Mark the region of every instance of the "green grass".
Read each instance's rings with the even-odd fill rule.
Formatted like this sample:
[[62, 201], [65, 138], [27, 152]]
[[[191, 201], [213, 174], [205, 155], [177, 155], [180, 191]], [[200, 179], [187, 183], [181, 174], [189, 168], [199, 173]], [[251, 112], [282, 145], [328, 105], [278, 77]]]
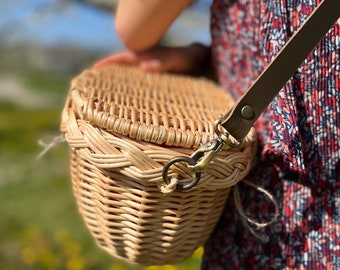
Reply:
[[[51, 93], [54, 92], [58, 93], [62, 93], [64, 91], [68, 88], [69, 82], [63, 75], [59, 74], [44, 74], [44, 76], [42, 76], [41, 72], [40, 72], [33, 70], [29, 70], [24, 73], [23, 73], [21, 77], [25, 84], [29, 87], [30, 87], [36, 91], [38, 91], [43, 92], [47, 90]], [[61, 94], [60, 97], [62, 97]]]
[[51, 98], [57, 98], [57, 102], [60, 106], [44, 109], [25, 109], [13, 104], [0, 101], [0, 211], [1, 215], [0, 224], [0, 269], [35, 269], [61, 269], [65, 270], [96, 269], [170, 269], [199, 269], [201, 248], [191, 259], [177, 266], [152, 267], [146, 268], [131, 265], [115, 259], [97, 247], [85, 226], [82, 219], [77, 210], [70, 181], [68, 167], [68, 151], [66, 143], [61, 144], [52, 149], [41, 159], [37, 161], [37, 157], [42, 148], [37, 142], [41, 139], [48, 142], [55, 136], [60, 134], [59, 129], [60, 114], [67, 91], [68, 79], [32, 72], [21, 74], [28, 86], [38, 91], [51, 91]]

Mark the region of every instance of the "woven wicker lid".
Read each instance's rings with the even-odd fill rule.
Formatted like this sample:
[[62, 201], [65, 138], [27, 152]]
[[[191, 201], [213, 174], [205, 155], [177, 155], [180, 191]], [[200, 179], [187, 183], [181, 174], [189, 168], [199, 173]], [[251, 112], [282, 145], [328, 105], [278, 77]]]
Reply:
[[229, 110], [234, 102], [233, 98], [214, 83], [205, 79], [172, 74], [146, 73], [135, 67], [118, 65], [113, 65], [105, 68], [86, 70], [71, 82], [70, 100], [73, 102], [72, 109], [78, 112], [80, 118], [89, 122], [93, 125], [114, 133], [126, 136], [135, 139], [162, 145], [190, 148], [195, 148], [208, 141], [214, 137], [214, 121]]

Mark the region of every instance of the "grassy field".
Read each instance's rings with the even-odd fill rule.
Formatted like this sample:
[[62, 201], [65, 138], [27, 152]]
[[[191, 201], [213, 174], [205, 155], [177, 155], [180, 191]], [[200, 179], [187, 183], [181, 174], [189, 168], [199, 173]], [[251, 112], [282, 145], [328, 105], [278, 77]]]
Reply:
[[[133, 266], [113, 258], [97, 247], [84, 225], [75, 205], [70, 182], [68, 168], [68, 150], [65, 143], [59, 145], [51, 150], [41, 159], [36, 159], [39, 153], [43, 148], [37, 142], [42, 139], [47, 142], [51, 141], [54, 136], [59, 135], [59, 128], [60, 114], [67, 91], [69, 78], [29, 71], [16, 74], [32, 95], [50, 97], [48, 104], [52, 105], [27, 108], [12, 101], [0, 100], [0, 233], [1, 240], [0, 249], [0, 269], [6, 270], [29, 269], [57, 269], [70, 270], [93, 269], [155, 269], [199, 269], [202, 249], [197, 250], [191, 258], [178, 266], [147, 267]], [[18, 95], [18, 99], [26, 97]]]

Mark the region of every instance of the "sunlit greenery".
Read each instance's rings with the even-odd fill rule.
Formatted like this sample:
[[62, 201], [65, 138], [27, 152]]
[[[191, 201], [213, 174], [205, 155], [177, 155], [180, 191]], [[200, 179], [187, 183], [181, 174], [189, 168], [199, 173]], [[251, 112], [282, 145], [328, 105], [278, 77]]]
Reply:
[[86, 228], [76, 208], [69, 177], [68, 166], [68, 150], [65, 143], [58, 145], [47, 153], [41, 160], [36, 159], [42, 148], [38, 143], [39, 139], [47, 142], [51, 141], [53, 137], [59, 135], [59, 128], [60, 114], [67, 91], [69, 77], [58, 77], [39, 72], [21, 72], [17, 75], [25, 84], [32, 91], [36, 94], [42, 93], [50, 95], [54, 105], [46, 108], [28, 109], [6, 100], [0, 100], [0, 211], [1, 215], [0, 224], [0, 269], [8, 270], [27, 269], [62, 269], [69, 270], [92, 269], [145, 269], [149, 270], [166, 269], [198, 269], [203, 248], [198, 249], [192, 257], [182, 264], [176, 266], [146, 267], [134, 266], [113, 258], [97, 247]]

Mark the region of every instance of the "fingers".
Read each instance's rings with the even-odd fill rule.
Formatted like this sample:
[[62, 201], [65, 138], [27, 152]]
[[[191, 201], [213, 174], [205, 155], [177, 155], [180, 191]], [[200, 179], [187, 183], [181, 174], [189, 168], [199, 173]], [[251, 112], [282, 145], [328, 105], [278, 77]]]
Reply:
[[126, 51], [117, 53], [104, 58], [100, 60], [93, 65], [93, 68], [98, 68], [112, 64], [116, 63], [130, 65], [135, 65], [140, 67], [142, 71], [154, 72], [158, 72], [167, 71], [169, 65], [164, 57], [158, 52], [153, 52], [137, 53], [130, 51]]
[[139, 58], [136, 53], [129, 51], [125, 51], [115, 54], [111, 55], [100, 60], [93, 65], [94, 68], [98, 68], [109, 65], [115, 63], [125, 64], [130, 65], [135, 65], [139, 63]]
[[145, 52], [139, 54], [140, 60], [139, 66], [143, 71], [150, 72], [168, 72], [181, 73], [185, 73], [187, 66], [186, 59], [187, 61], [186, 55], [183, 55], [182, 48], [176, 47], [171, 48], [167, 47], [160, 47], [154, 50]]
[[142, 70], [146, 72], [159, 72], [166, 71], [166, 67], [164, 65], [161, 60], [157, 59], [152, 59], [150, 60], [145, 60], [140, 62], [139, 66], [141, 69]]

